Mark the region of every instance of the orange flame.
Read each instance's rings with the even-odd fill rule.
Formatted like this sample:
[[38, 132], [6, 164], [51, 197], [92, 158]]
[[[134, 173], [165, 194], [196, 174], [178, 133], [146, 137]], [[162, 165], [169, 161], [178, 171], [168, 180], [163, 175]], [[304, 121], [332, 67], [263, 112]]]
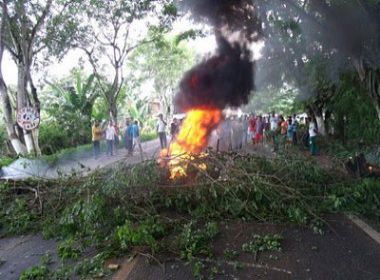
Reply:
[[[170, 178], [173, 179], [186, 176], [186, 170], [189, 162], [193, 159], [192, 155], [202, 153], [207, 146], [210, 134], [215, 129], [222, 119], [222, 111], [218, 109], [211, 109], [203, 108], [201, 109], [194, 109], [189, 111], [175, 140], [169, 146], [169, 148], [161, 151], [161, 158], [169, 157], [169, 159], [166, 163], [170, 171]], [[198, 165], [199, 168], [205, 169], [206, 165]]]

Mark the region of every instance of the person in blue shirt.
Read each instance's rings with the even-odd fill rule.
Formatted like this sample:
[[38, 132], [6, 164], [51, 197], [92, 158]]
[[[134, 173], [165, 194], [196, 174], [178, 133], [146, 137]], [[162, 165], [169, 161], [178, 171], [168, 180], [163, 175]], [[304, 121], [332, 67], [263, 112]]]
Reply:
[[137, 119], [133, 124], [131, 129], [133, 140], [133, 149], [137, 146], [139, 149], [141, 157], [143, 157], [143, 152], [141, 144], [140, 135], [140, 130]]

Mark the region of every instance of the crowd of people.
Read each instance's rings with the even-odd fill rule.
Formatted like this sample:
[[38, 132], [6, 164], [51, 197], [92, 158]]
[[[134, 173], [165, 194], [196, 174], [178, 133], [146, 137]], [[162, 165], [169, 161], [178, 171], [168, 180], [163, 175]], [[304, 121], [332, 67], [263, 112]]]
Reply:
[[[299, 121], [296, 114], [291, 115], [286, 118], [284, 116], [275, 114], [275, 112], [265, 115], [258, 115], [252, 114], [249, 116], [244, 116], [243, 127], [248, 126], [248, 134], [252, 140], [253, 145], [260, 145], [271, 142], [273, 146], [273, 151], [278, 151], [280, 147], [297, 146], [300, 139], [304, 145], [310, 148], [311, 155], [316, 155], [318, 151], [316, 142], [317, 130], [314, 122], [308, 117]], [[302, 135], [298, 135], [298, 132], [300, 121], [306, 126], [306, 129]]]
[[[274, 153], [280, 149], [298, 145], [300, 141], [310, 149], [311, 155], [316, 155], [318, 151], [316, 142], [316, 138], [318, 133], [315, 123], [308, 118], [302, 119], [298, 119], [296, 113], [286, 118], [282, 115], [278, 115], [273, 112], [265, 115], [245, 114], [240, 117], [227, 117], [212, 134], [209, 145], [219, 151], [239, 149], [251, 142], [254, 147], [262, 145], [272, 145]], [[99, 121], [95, 121], [92, 130], [92, 136], [94, 156], [96, 160], [100, 154], [100, 143], [104, 138], [106, 142], [106, 156], [113, 156], [116, 152], [116, 148], [120, 145], [120, 141], [124, 142], [124, 146], [130, 157], [137, 148], [143, 158], [143, 151], [140, 136], [140, 126], [138, 120], [126, 119], [124, 128], [120, 130], [118, 126], [111, 120], [101, 125]], [[168, 125], [164, 118], [163, 114], [159, 114], [156, 126], [156, 130], [160, 143], [161, 150], [168, 147], [167, 132]], [[182, 119], [173, 118], [170, 127], [170, 143], [174, 140], [180, 129], [181, 125]], [[300, 124], [305, 124], [307, 129], [301, 135], [298, 134]]]
[[[143, 151], [140, 136], [140, 126], [138, 121], [128, 117], [125, 121], [125, 125], [121, 130], [116, 123], [111, 120], [101, 123], [97, 120], [94, 121], [92, 128], [92, 137], [94, 158], [98, 159], [101, 153], [101, 141], [105, 139], [106, 145], [106, 155], [111, 156], [115, 155], [117, 149], [120, 145], [121, 141], [124, 145], [124, 147], [127, 151], [127, 156], [132, 156], [137, 148], [141, 156], [143, 159]], [[156, 126], [156, 130], [162, 150], [168, 146], [167, 137], [167, 123], [164, 119], [163, 114], [159, 114]], [[172, 136], [171, 142], [179, 131], [180, 121], [174, 118], [170, 128], [171, 138]]]
[[[235, 116], [227, 117], [220, 125], [212, 137], [209, 145], [218, 151], [222, 151], [239, 149], [250, 143], [253, 147], [266, 146], [272, 146], [274, 153], [280, 149], [285, 149], [291, 146], [297, 146], [300, 142], [304, 145], [309, 148], [312, 155], [317, 155], [318, 151], [316, 142], [317, 130], [315, 123], [308, 118], [297, 118], [296, 114], [286, 117], [272, 113], [263, 115], [249, 114], [245, 114], [240, 117]], [[299, 134], [300, 125], [303, 125], [302, 134]]]
[[131, 119], [126, 119], [125, 126], [121, 134], [119, 127], [116, 123], [111, 120], [102, 124], [97, 120], [95, 120], [92, 129], [92, 137], [94, 158], [96, 159], [101, 155], [100, 144], [102, 140], [106, 140], [106, 155], [111, 156], [115, 155], [117, 149], [120, 144], [120, 141], [123, 141], [124, 145], [128, 152], [128, 155], [133, 155], [134, 148], [138, 148], [142, 158], [143, 152], [140, 137], [140, 130], [139, 121]]

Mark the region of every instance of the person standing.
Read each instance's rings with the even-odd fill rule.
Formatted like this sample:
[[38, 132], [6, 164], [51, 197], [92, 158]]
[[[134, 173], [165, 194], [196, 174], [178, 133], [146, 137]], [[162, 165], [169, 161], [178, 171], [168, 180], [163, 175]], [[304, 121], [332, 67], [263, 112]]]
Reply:
[[277, 116], [276, 116], [274, 111], [273, 111], [271, 116], [270, 117], [270, 130], [272, 131], [276, 131], [278, 127], [278, 123], [279, 121]]
[[309, 118], [308, 117], [309, 127], [309, 137], [310, 151], [312, 156], [317, 155], [317, 145], [316, 141], [317, 133], [317, 129], [315, 123]]
[[298, 143], [297, 135], [298, 123], [296, 116], [296, 114], [293, 114], [292, 120], [293, 130], [293, 137], [292, 141], [294, 146], [296, 146]]
[[136, 146], [138, 147], [140, 152], [141, 158], [143, 157], [143, 152], [141, 144], [140, 135], [140, 129], [138, 125], [138, 121], [136, 120], [135, 120], [131, 130], [133, 139], [133, 147], [132, 151]]
[[255, 144], [256, 128], [256, 118], [254, 114], [252, 114], [251, 118], [249, 120], [249, 130], [251, 139], [253, 144]]
[[248, 132], [249, 126], [248, 115], [244, 115], [242, 121], [243, 137], [242, 142], [242, 146], [243, 146], [247, 145], [248, 139]]
[[106, 132], [107, 150], [107, 155], [109, 155], [113, 156], [114, 154], [114, 143], [116, 135], [116, 132], [113, 124], [112, 121], [109, 121], [109, 123], [106, 129], [105, 134]]
[[128, 152], [128, 155], [131, 155], [132, 153], [133, 142], [132, 125], [130, 120], [127, 120], [125, 129], [124, 134], [125, 147]]
[[279, 120], [277, 116], [276, 117], [274, 110], [271, 115], [269, 120], [270, 124], [270, 127], [272, 139], [273, 146], [273, 150], [275, 153], [278, 149], [277, 133]]
[[280, 142], [282, 149], [285, 146], [286, 142], [287, 133], [288, 127], [288, 123], [284, 118], [283, 116], [280, 116], [280, 135], [281, 139]]
[[177, 134], [179, 131], [179, 127], [178, 120], [175, 118], [174, 117], [170, 127], [171, 141], [175, 141], [173, 140], [175, 139]]
[[93, 148], [94, 158], [97, 159], [100, 153], [100, 142], [102, 138], [103, 132], [102, 128], [101, 130], [100, 124], [98, 120], [95, 120], [94, 124], [92, 128], [92, 136]]
[[156, 130], [158, 134], [160, 141], [161, 149], [163, 149], [167, 148], [166, 130], [167, 123], [165, 122], [163, 118], [163, 114], [159, 114], [159, 119], [156, 126]]
[[255, 143], [258, 144], [262, 143], [263, 138], [264, 124], [263, 119], [261, 115], [259, 115], [256, 121], [256, 129], [255, 133], [256, 133], [255, 139]]
[[225, 118], [225, 120], [220, 123], [217, 130], [218, 138], [217, 151], [228, 151], [232, 149], [232, 131], [231, 123], [229, 118]]
[[293, 127], [292, 117], [289, 116], [288, 118], [287, 135], [287, 144], [290, 145], [293, 141], [294, 125]]

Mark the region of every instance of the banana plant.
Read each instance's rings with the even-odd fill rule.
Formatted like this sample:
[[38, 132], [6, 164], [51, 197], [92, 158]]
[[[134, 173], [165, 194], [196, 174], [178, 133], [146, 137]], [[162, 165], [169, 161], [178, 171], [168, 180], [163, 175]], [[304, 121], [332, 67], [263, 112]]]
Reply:
[[99, 96], [99, 92], [96, 88], [95, 76], [96, 75], [92, 74], [83, 80], [83, 74], [78, 71], [74, 73], [73, 77], [75, 81], [74, 86], [66, 86], [61, 83], [56, 83], [48, 82], [49, 87], [50, 85], [52, 101], [47, 109], [51, 115], [54, 115], [57, 110], [62, 112], [71, 112], [79, 115], [85, 119], [89, 121], [91, 118], [92, 109], [94, 104], [96, 100]]

